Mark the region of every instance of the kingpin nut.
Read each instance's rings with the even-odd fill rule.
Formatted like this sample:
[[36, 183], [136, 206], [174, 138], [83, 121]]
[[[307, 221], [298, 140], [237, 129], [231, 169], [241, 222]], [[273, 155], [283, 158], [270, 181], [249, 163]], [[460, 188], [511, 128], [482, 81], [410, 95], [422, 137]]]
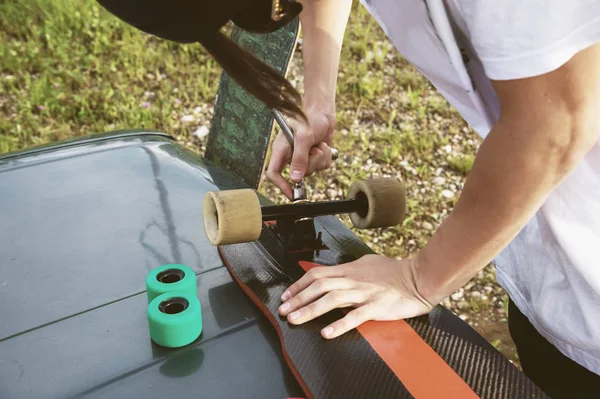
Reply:
[[302, 200], [306, 200], [307, 198], [307, 194], [306, 189], [303, 183], [301, 181], [300, 183], [296, 183], [293, 190], [293, 197], [294, 201]]
[[331, 148], [332, 158], [332, 160], [336, 160], [338, 158], [339, 154], [338, 150], [334, 148]]

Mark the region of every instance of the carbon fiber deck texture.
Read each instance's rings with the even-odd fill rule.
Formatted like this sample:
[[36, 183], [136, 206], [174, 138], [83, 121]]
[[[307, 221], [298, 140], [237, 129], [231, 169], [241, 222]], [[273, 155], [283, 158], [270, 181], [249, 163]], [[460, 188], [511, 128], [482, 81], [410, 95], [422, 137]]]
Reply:
[[445, 309], [438, 307], [433, 311], [439, 313], [406, 321], [447, 363], [482, 398], [539, 398], [546, 397], [541, 390], [486, 341], [484, 346], [479, 342], [481, 338], [475, 340], [460, 332], [466, 330], [457, 325], [459, 319]]
[[283, 265], [278, 263], [260, 246], [252, 244], [239, 245], [226, 246], [221, 249], [228, 267], [236, 280], [243, 288], [247, 287], [252, 293], [247, 292], [253, 301], [259, 300], [264, 306], [257, 304], [275, 326], [281, 339], [285, 357], [295, 370], [295, 374], [308, 397], [321, 398], [408, 398], [412, 397], [403, 385], [358, 332], [353, 331], [334, 341], [323, 340], [318, 331], [342, 315], [341, 311], [334, 311], [304, 326], [296, 327], [288, 324], [286, 319], [279, 316], [277, 310], [280, 303], [280, 294], [303, 272], [299, 266]]
[[[372, 251], [334, 217], [317, 218], [317, 229], [321, 231], [328, 250], [316, 252], [288, 252], [275, 233], [266, 228], [256, 243], [229, 245], [220, 248], [221, 254], [234, 278], [271, 321], [278, 331], [286, 357], [295, 370], [296, 377], [309, 396], [317, 398], [403, 398], [412, 396], [395, 374], [391, 371], [360, 333], [354, 330], [332, 341], [322, 339], [319, 331], [329, 323], [344, 316], [341, 310], [335, 310], [302, 326], [293, 326], [278, 314], [279, 299], [284, 290], [304, 273], [297, 261], [303, 260], [324, 264], [333, 264], [354, 259]], [[439, 305], [429, 314], [406, 321], [422, 339], [482, 398], [541, 398], [547, 396], [501, 354], [467, 324]], [[431, 375], [431, 383], [436, 384], [436, 375]]]

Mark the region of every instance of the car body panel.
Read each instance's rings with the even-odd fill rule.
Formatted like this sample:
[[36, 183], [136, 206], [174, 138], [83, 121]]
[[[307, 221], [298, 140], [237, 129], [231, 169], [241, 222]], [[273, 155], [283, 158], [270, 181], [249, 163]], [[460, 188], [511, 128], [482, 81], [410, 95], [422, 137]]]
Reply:
[[[272, 327], [232, 280], [214, 247], [205, 238], [202, 217], [202, 201], [206, 191], [247, 187], [242, 182], [179, 145], [167, 135], [153, 132], [118, 132], [7, 155], [0, 159], [0, 346], [0, 398], [102, 397], [188, 397], [193, 394], [203, 397], [281, 397], [301, 395], [301, 391], [281, 357], [279, 341]], [[150, 341], [146, 315], [145, 277], [150, 270], [167, 263], [183, 263], [195, 271], [203, 315], [203, 334], [186, 348], [172, 349], [163, 348]]]

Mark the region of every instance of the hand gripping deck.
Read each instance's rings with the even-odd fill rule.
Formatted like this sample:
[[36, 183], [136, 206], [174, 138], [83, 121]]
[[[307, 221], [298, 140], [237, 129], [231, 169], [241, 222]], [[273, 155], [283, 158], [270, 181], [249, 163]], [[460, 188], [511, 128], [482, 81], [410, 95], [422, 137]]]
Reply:
[[293, 374], [309, 398], [403, 398], [420, 397], [468, 398], [472, 397], [493, 398], [545, 398], [543, 392], [501, 354], [465, 323], [440, 305], [427, 315], [407, 320], [388, 322], [366, 322], [358, 328], [332, 340], [323, 339], [319, 331], [330, 323], [344, 316], [345, 310], [337, 309], [303, 325], [295, 326], [279, 315], [280, 297], [284, 290], [316, 264], [334, 264], [355, 259], [371, 251], [333, 217], [319, 217], [316, 224], [328, 249], [319, 251], [288, 251], [272, 230], [265, 228], [257, 242], [219, 247], [220, 254], [236, 282], [271, 322], [279, 335], [284, 356]]

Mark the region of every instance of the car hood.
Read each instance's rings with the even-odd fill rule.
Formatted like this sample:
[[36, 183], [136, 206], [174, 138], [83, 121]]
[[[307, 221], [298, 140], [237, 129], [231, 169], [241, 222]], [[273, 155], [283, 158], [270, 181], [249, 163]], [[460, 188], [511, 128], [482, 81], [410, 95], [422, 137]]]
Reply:
[[[248, 383], [250, 396], [271, 397], [301, 393], [276, 350], [279, 344], [268, 323], [234, 283], [224, 267], [216, 248], [209, 244], [203, 230], [202, 209], [203, 197], [207, 191], [247, 187], [233, 176], [179, 145], [168, 135], [157, 132], [117, 132], [59, 143], [0, 157], [0, 397], [61, 397], [86, 393], [96, 396], [123, 397], [123, 392], [135, 388], [135, 392], [182, 394], [203, 391], [202, 397], [233, 396], [243, 388], [232, 382], [226, 370], [239, 373], [238, 383]], [[181, 263], [193, 268], [198, 277], [198, 290], [203, 312], [204, 331], [198, 342], [182, 352], [159, 347], [150, 341], [146, 321], [145, 277], [150, 270], [167, 263]], [[262, 366], [250, 373], [243, 372], [257, 362]], [[174, 353], [184, 356], [182, 360], [168, 362]]]

